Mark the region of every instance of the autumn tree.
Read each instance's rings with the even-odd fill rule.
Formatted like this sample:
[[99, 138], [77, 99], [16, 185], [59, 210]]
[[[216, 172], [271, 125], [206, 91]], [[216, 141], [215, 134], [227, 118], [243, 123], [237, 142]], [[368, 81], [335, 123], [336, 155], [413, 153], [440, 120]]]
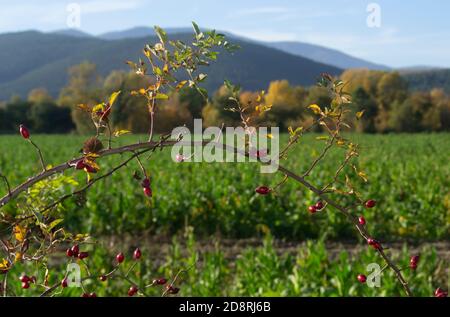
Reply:
[[89, 62], [84, 62], [69, 69], [69, 78], [68, 83], [61, 91], [59, 96], [58, 103], [63, 106], [71, 107], [73, 120], [79, 133], [84, 133], [91, 132], [94, 130], [89, 117], [86, 113], [78, 111], [76, 107], [80, 103], [97, 104], [102, 100], [102, 79], [96, 70], [96, 65]]

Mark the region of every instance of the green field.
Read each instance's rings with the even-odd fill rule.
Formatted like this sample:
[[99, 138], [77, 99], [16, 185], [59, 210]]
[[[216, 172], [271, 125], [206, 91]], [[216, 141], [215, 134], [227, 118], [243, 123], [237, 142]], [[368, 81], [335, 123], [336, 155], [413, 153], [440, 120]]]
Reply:
[[[282, 179], [282, 175], [261, 175], [257, 164], [190, 163], [176, 164], [170, 160], [170, 150], [164, 150], [143, 163], [152, 175], [154, 198], [150, 203], [143, 197], [139, 183], [132, 178], [133, 171], [140, 169], [135, 161], [112, 177], [100, 182], [88, 193], [86, 206], [80, 207], [71, 202], [65, 204], [67, 224], [75, 230], [93, 232], [97, 235], [107, 235], [128, 233], [175, 234], [187, 226], [194, 226], [196, 236], [206, 237], [215, 233], [228, 238], [249, 238], [269, 230], [274, 237], [295, 240], [320, 237], [326, 234], [329, 238], [350, 239], [355, 237], [353, 230], [341, 216], [331, 210], [314, 216], [309, 215], [306, 208], [318, 199], [294, 182], [288, 182], [276, 196], [260, 197], [253, 192], [256, 187], [263, 184], [273, 186]], [[357, 166], [369, 175], [369, 183], [365, 184], [356, 176], [351, 177], [364, 197], [378, 200], [378, 207], [369, 211], [361, 209], [354, 211], [364, 214], [374, 234], [386, 240], [400, 240], [404, 239], [436, 241], [450, 239], [450, 165], [448, 160], [450, 151], [450, 135], [446, 134], [430, 135], [403, 135], [369, 136], [354, 135], [353, 139], [361, 145], [361, 154]], [[0, 138], [0, 169], [8, 178], [12, 185], [16, 185], [40, 169], [37, 156], [32, 147], [18, 137], [4, 136]], [[70, 158], [78, 157], [84, 137], [65, 135], [61, 136], [36, 136], [35, 140], [41, 147], [48, 164], [59, 164]], [[318, 154], [323, 144], [314, 140], [314, 136], [307, 136], [297, 147], [288, 160], [281, 163], [298, 172], [305, 171], [311, 162]], [[310, 180], [318, 186], [326, 184], [333, 176], [344, 155], [343, 149], [335, 149], [311, 175]], [[119, 162], [120, 157], [108, 157], [99, 161], [103, 173]], [[81, 183], [85, 182], [85, 173], [70, 171], [65, 175], [72, 176]], [[137, 141], [140, 136], [129, 136], [120, 140], [120, 144]], [[6, 194], [6, 189], [2, 187], [1, 192]]]
[[[350, 249], [333, 251], [326, 247], [331, 242], [359, 243], [360, 239], [342, 216], [331, 209], [313, 216], [308, 213], [307, 207], [318, 199], [294, 182], [288, 182], [277, 195], [257, 196], [253, 190], [259, 185], [273, 186], [282, 179], [282, 175], [261, 175], [257, 164], [189, 163], [177, 164], [171, 161], [169, 149], [154, 154], [149, 161], [143, 161], [153, 179], [154, 198], [150, 201], [145, 199], [139, 184], [131, 175], [139, 168], [136, 162], [96, 185], [87, 195], [86, 203], [82, 206], [67, 200], [59, 210], [65, 217], [64, 226], [75, 232], [86, 232], [103, 241], [90, 260], [94, 267], [110, 268], [112, 261], [107, 258], [105, 248], [128, 251], [139, 244], [148, 256], [144, 256], [154, 271], [146, 270], [141, 265], [135, 278], [142, 283], [158, 275], [172, 276], [181, 268], [197, 263], [183, 279], [182, 295], [215, 296], [222, 295], [311, 296], [400, 295], [401, 291], [390, 274], [382, 280], [382, 289], [370, 289], [357, 284], [354, 278], [369, 262], [381, 262], [371, 250], [358, 251], [362, 256], [354, 259], [354, 252]], [[361, 155], [356, 165], [369, 175], [369, 182], [365, 184], [358, 177], [350, 176], [364, 197], [378, 200], [377, 207], [369, 211], [360, 207], [353, 212], [365, 215], [370, 232], [385, 243], [398, 242], [401, 247], [406, 240], [421, 247], [424, 264], [416, 274], [407, 273], [417, 295], [430, 296], [434, 288], [448, 282], [448, 255], [438, 256], [435, 251], [424, 243], [449, 241], [450, 237], [450, 134], [441, 134], [368, 136], [355, 134], [348, 137], [361, 145]], [[1, 136], [0, 141], [0, 172], [7, 176], [12, 186], [24, 181], [30, 175], [39, 171], [39, 163], [35, 152], [28, 143], [15, 136]], [[36, 136], [33, 140], [42, 147], [47, 164], [59, 164], [70, 158], [78, 157], [84, 138], [79, 136], [64, 135], [58, 136]], [[315, 140], [316, 134], [304, 138], [287, 161], [281, 163], [300, 173], [306, 169], [324, 145]], [[343, 150], [335, 149], [310, 176], [310, 180], [318, 186], [326, 184], [333, 176], [344, 155]], [[240, 239], [253, 238], [260, 241], [266, 235], [264, 247], [238, 247], [230, 256], [222, 246], [224, 240], [233, 241], [237, 244]], [[109, 288], [97, 287], [97, 282], [91, 285], [99, 295], [126, 295], [121, 281]], [[119, 156], [100, 159], [101, 174], [120, 162]], [[84, 173], [71, 170], [65, 173], [66, 179], [75, 180], [81, 185], [85, 180]], [[48, 200], [78, 187], [74, 185], [66, 185], [46, 196]], [[411, 251], [405, 248], [394, 254], [406, 267]], [[288, 252], [277, 247], [269, 237], [273, 237], [277, 241], [291, 242], [294, 247]], [[113, 146], [144, 140], [143, 136], [126, 136]], [[17, 213], [15, 205], [11, 204], [2, 209], [7, 213]], [[64, 295], [79, 295], [79, 290], [65, 290]], [[24, 291], [17, 287], [16, 293], [30, 295], [33, 290]], [[13, 269], [18, 273], [31, 270], [18, 266]], [[61, 265], [57, 255], [51, 266]], [[157, 295], [160, 290], [150, 289], [149, 294]], [[2, 196], [7, 193], [2, 183], [0, 191]], [[208, 248], [198, 245], [210, 240]], [[57, 280], [62, 276], [54, 275], [50, 279]], [[109, 238], [116, 242], [106, 244]], [[310, 239], [306, 245], [299, 242]]]

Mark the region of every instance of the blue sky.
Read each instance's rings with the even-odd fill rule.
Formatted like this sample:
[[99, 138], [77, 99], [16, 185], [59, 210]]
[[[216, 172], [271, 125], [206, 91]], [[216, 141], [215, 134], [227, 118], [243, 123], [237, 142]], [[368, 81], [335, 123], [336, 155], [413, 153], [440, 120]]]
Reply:
[[[165, 27], [181, 27], [189, 25], [193, 20], [202, 26], [228, 31], [255, 39], [271, 41], [282, 40], [309, 42], [341, 50], [349, 54], [394, 67], [400, 67], [414, 65], [425, 65], [450, 67], [450, 0], [381, 0], [375, 1], [353, 0], [186, 0], [61, 0], [26, 0], [22, 1], [0, 0], [0, 33], [33, 29], [48, 31], [67, 28], [67, 4], [78, 3], [81, 9], [81, 30], [94, 34], [99, 34], [107, 31], [120, 30], [136, 26], [152, 26], [156, 24]], [[379, 4], [381, 27], [367, 27], [367, 6], [371, 3]]]

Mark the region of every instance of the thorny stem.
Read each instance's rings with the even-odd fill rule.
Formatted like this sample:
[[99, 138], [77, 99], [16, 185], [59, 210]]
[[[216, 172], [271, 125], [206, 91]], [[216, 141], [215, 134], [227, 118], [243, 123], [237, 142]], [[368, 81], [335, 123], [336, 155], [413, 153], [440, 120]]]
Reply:
[[0, 179], [1, 177], [4, 181], [7, 188], [8, 194], [9, 195], [11, 195], [11, 190], [10, 185], [8, 180], [5, 175], [0, 174]]
[[[299, 176], [280, 165], [278, 170], [283, 173], [292, 179], [300, 183], [316, 194], [318, 196], [324, 201], [335, 208], [345, 216], [346, 216], [348, 220], [352, 222], [362, 237], [366, 240], [371, 237], [366, 230], [364, 226], [360, 225], [356, 216], [352, 215], [345, 207], [343, 207], [333, 200], [331, 199], [319, 189], [315, 187], [303, 178], [304, 177]], [[400, 270], [385, 253], [382, 248], [377, 250], [377, 251], [384, 260], [389, 267], [393, 270], [405, 291], [408, 296], [412, 296], [412, 293], [409, 287]]]
[[4, 278], [2, 287], [3, 293], [3, 297], [6, 297], [7, 295], [7, 281], [8, 273], [7, 271], [4, 275]]
[[108, 133], [109, 134], [108, 137], [108, 149], [111, 149], [112, 143], [112, 135], [111, 126], [109, 122], [110, 121], [107, 121], [107, 125]]
[[46, 168], [42, 153], [39, 147], [30, 139], [28, 139], [31, 144], [35, 147], [38, 153], [40, 162], [43, 170], [45, 173], [46, 169]]
[[175, 284], [179, 277], [181, 273], [186, 273], [192, 269], [196, 264], [196, 261], [195, 263], [188, 267], [188, 268], [180, 270], [176, 275], [172, 281], [168, 286], [162, 295], [162, 297], [165, 297], [169, 291], [170, 287], [173, 287], [174, 283]]

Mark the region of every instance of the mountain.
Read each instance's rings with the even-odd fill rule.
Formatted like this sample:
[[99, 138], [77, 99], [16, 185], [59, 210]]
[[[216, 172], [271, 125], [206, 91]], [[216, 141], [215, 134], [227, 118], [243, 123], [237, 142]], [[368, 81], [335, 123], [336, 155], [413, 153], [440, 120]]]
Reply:
[[[383, 70], [387, 71], [391, 69], [386, 66], [373, 63], [344, 53], [340, 51], [317, 45], [299, 42], [272, 42], [256, 41], [227, 32], [222, 32], [232, 39], [255, 43], [280, 50], [290, 54], [310, 59], [317, 62], [334, 66], [342, 69], [355, 68], [367, 68], [373, 70]], [[145, 27], [137, 27], [121, 31], [106, 33], [98, 36], [99, 38], [113, 40], [131, 38], [146, 37], [154, 34], [153, 28]], [[169, 34], [173, 34], [188, 33], [192, 31], [192, 28], [167, 28], [166, 31]]]
[[[98, 38], [108, 40], [117, 40], [135, 38], [142, 38], [147, 37], [154, 36], [154, 29], [149, 27], [133, 27], [135, 28], [128, 29], [121, 31], [108, 32], [103, 34], [98, 35]], [[192, 32], [192, 28], [186, 28], [165, 28], [166, 33], [170, 35], [188, 33]]]
[[75, 37], [79, 37], [84, 38], [89, 37], [93, 37], [92, 35], [82, 31], [74, 29], [63, 29], [61, 30], [57, 30], [50, 33], [54, 34], [65, 35]]
[[263, 44], [272, 47], [294, 55], [301, 56], [321, 63], [325, 63], [337, 67], [345, 69], [354, 68], [365, 68], [373, 70], [382, 70], [387, 71], [391, 69], [386, 66], [373, 63], [344, 53], [340, 51], [317, 45], [299, 42], [266, 42]]
[[[68, 76], [67, 72], [68, 68], [84, 61], [89, 61], [95, 63], [100, 74], [104, 76], [117, 69], [129, 70], [125, 60], [138, 60], [142, 55], [142, 49], [146, 43], [158, 41], [154, 35], [143, 38], [131, 38], [112, 40], [107, 40], [96, 37], [76, 36], [58, 33], [43, 33], [35, 31], [0, 34], [0, 60], [6, 61], [0, 64], [0, 100], [4, 100], [15, 94], [26, 96], [31, 89], [42, 87], [47, 89], [53, 96], [57, 96], [60, 90], [67, 82]], [[221, 54], [217, 62], [205, 71], [210, 75], [204, 86], [212, 92], [221, 86], [225, 78], [240, 84], [244, 89], [255, 90], [266, 89], [269, 82], [274, 80], [287, 79], [293, 84], [308, 86], [314, 84], [319, 74], [325, 72], [336, 75], [341, 73], [342, 69], [283, 52], [260, 44], [248, 42], [241, 40], [234, 40], [236, 44], [240, 45], [241, 49], [232, 56], [228, 54]], [[173, 37], [187, 42], [192, 39], [192, 33], [179, 33]]]
[[450, 94], [450, 69], [430, 69], [432, 70], [414, 71], [409, 71], [402, 74], [403, 78], [407, 81], [410, 89], [412, 90], [425, 91], [429, 91], [430, 89], [437, 88], [443, 89], [445, 91]]

